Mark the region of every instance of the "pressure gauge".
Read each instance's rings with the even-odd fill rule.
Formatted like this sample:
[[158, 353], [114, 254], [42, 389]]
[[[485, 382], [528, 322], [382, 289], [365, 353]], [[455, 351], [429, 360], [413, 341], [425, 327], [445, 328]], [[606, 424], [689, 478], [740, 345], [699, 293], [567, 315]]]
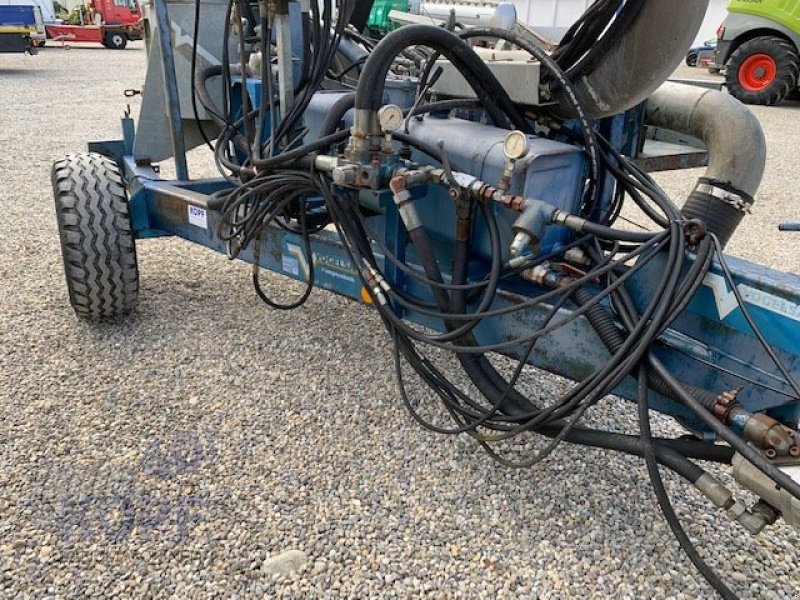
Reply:
[[378, 118], [381, 129], [385, 132], [390, 132], [398, 129], [403, 122], [403, 112], [397, 105], [389, 104], [381, 107], [378, 112]]
[[515, 160], [524, 156], [528, 150], [528, 138], [522, 131], [514, 130], [508, 133], [504, 142], [504, 154], [508, 159]]

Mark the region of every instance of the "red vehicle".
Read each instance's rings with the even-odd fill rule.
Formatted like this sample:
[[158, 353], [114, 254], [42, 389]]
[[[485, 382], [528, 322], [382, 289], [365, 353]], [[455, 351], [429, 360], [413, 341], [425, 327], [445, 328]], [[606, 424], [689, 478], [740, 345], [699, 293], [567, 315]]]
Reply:
[[99, 43], [111, 49], [124, 49], [128, 41], [142, 39], [142, 12], [137, 0], [88, 0], [85, 6], [80, 7], [79, 13], [81, 24], [45, 24], [47, 38], [59, 41], [67, 41], [81, 43]]

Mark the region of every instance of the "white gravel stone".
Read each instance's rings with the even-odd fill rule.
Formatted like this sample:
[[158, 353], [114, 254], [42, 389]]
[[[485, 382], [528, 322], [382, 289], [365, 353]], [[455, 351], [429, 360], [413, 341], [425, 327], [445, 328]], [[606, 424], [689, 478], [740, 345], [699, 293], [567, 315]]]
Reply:
[[289, 575], [296, 572], [308, 563], [308, 558], [304, 552], [300, 550], [289, 550], [269, 557], [262, 562], [262, 569], [265, 574], [273, 576], [282, 575]]

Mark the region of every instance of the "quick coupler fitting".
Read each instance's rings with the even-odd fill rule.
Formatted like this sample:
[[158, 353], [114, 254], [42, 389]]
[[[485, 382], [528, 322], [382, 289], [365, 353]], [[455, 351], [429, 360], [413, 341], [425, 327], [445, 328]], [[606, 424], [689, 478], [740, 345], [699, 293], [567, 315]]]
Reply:
[[555, 206], [532, 198], [527, 198], [522, 212], [512, 226], [512, 231], [514, 235], [510, 248], [512, 258], [521, 255], [527, 246], [533, 254], [537, 252], [546, 227], [552, 223], [553, 217], [557, 210]]
[[410, 232], [422, 226], [419, 216], [413, 204], [413, 197], [406, 187], [406, 177], [402, 175], [396, 175], [390, 180], [389, 187], [393, 194], [393, 200], [398, 209], [399, 215], [405, 226], [407, 231]]
[[704, 473], [694, 483], [695, 488], [708, 498], [718, 508], [725, 510], [730, 518], [740, 524], [750, 533], [755, 535], [761, 532], [765, 527], [774, 523], [779, 515], [772, 507], [763, 501], [759, 501], [749, 510], [743, 502], [734, 498], [732, 492], [713, 476], [708, 473]]
[[380, 274], [365, 261], [364, 266], [360, 269], [362, 277], [370, 294], [380, 305], [385, 306], [388, 302], [385, 293], [389, 291], [390, 287]]
[[[725, 408], [723, 419], [731, 428], [764, 452], [769, 459], [780, 457], [800, 458], [800, 437], [797, 432], [779, 422], [773, 418], [763, 413], [751, 413], [736, 402]], [[719, 408], [715, 407], [714, 413], [720, 412]]]

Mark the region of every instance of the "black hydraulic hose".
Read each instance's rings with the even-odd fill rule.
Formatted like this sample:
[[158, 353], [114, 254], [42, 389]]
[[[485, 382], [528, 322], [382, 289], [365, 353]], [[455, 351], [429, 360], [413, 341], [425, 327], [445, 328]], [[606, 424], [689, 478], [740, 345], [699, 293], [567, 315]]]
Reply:
[[295, 161], [303, 159], [309, 153], [327, 148], [333, 144], [343, 141], [348, 137], [349, 131], [339, 131], [318, 139], [305, 145], [264, 160], [259, 165], [259, 170], [264, 170]]
[[[574, 430], [566, 435], [565, 440], [569, 442], [622, 452], [627, 454], [641, 457], [645, 456], [645, 444], [638, 440], [629, 438], [625, 436], [605, 436], [600, 432], [593, 432], [589, 430]], [[658, 462], [680, 475], [689, 482], [693, 484], [703, 475], [705, 471], [671, 448], [653, 443], [655, 456]], [[548, 435], [550, 428], [541, 431]], [[587, 442], [592, 439], [592, 443]]]
[[[200, 101], [213, 121], [224, 128], [226, 125], [225, 119], [220, 118], [225, 116], [216, 105], [210, 95], [206, 87], [207, 80], [213, 77], [223, 75], [223, 70], [222, 65], [213, 65], [195, 72], [195, 89], [197, 97]], [[231, 65], [231, 70], [238, 69], [238, 65]]]
[[[613, 354], [621, 348], [625, 340], [610, 311], [606, 306], [596, 303], [585, 313], [587, 319], [606, 347]], [[712, 410], [718, 399], [718, 395], [704, 389], [683, 383], [682, 385], [708, 410]], [[649, 374], [648, 383], [652, 389], [662, 395], [675, 400], [679, 400], [669, 386], [656, 374]], [[586, 287], [581, 287], [574, 291], [575, 302], [580, 306], [590, 301], [593, 295]]]
[[[493, 404], [502, 407], [506, 414], [517, 415], [520, 422], [525, 423], [527, 418], [532, 418], [531, 425], [535, 428], [541, 426], [544, 420], [560, 416], [554, 415], [554, 411], [540, 411], [524, 396], [515, 389], [511, 388], [505, 379], [482, 354], [474, 358], [467, 357], [461, 361], [467, 374], [476, 386]], [[572, 399], [569, 403], [574, 406], [575, 399], [581, 394], [586, 394], [587, 379], [571, 392]], [[597, 377], [602, 377], [606, 383], [616, 370], [608, 366], [601, 371], [597, 372]], [[574, 423], [566, 426], [558, 435], [563, 437], [566, 427], [574, 427]], [[462, 273], [454, 265], [454, 274]], [[570, 410], [560, 410], [561, 415], [566, 414]], [[615, 375], [616, 379], [621, 379], [620, 375]], [[461, 280], [453, 280], [458, 284]]]
[[[652, 352], [648, 352], [646, 358], [655, 375], [661, 378], [670, 389], [676, 398], [685, 405], [707, 426], [720, 438], [728, 443], [736, 451], [779, 486], [784, 488], [795, 498], [800, 500], [800, 485], [770, 462], [763, 454], [719, 420], [688, 390], [686, 386], [676, 379], [656, 356]], [[615, 298], [620, 301], [621, 315], [627, 326], [631, 324], [640, 317], [630, 297], [625, 288], [619, 288], [615, 293]]]
[[[441, 161], [441, 152], [438, 148], [427, 143], [409, 134], [407, 134], [399, 130], [392, 132], [393, 138], [416, 149], [437, 161]], [[465, 171], [464, 167], [450, 158], [451, 167], [457, 171]]]
[[194, 119], [202, 138], [209, 148], [213, 151], [213, 145], [199, 116], [199, 112], [197, 106], [196, 77], [197, 69], [197, 54], [199, 34], [200, 16], [200, 0], [195, 0], [194, 12], [193, 33], [192, 49], [190, 70], [191, 74], [191, 87], [190, 92]]
[[[195, 79], [195, 85], [197, 97], [214, 122], [223, 127], [227, 125], [224, 119], [228, 116], [216, 106], [206, 86], [207, 81], [214, 77], [223, 75], [223, 68], [221, 64], [209, 66], [196, 72]], [[240, 74], [241, 70], [240, 65], [236, 64], [230, 64], [228, 72], [235, 75]]]
[[480, 103], [474, 99], [455, 98], [455, 99], [435, 101], [422, 104], [404, 112], [406, 116], [412, 116], [435, 112], [447, 112], [459, 109], [470, 109], [481, 108]]
[[347, 112], [354, 107], [355, 101], [355, 92], [349, 92], [339, 97], [329, 109], [320, 128], [319, 138], [333, 133], [338, 129], [341, 122], [344, 118]]
[[[499, 392], [493, 395], [486, 395], [493, 404], [497, 404], [499, 410], [507, 414], [516, 414], [534, 412], [538, 409], [524, 396], [512, 388], [504, 387], [500, 385], [499, 375], [484, 354], [457, 353], [457, 357], [464, 370], [480, 391], [493, 389]], [[452, 283], [462, 285], [466, 282], [469, 252], [469, 240], [460, 240], [456, 242], [453, 259]], [[452, 291], [452, 313], [462, 313], [466, 311], [466, 291], [457, 289]], [[499, 240], [491, 248], [492, 256], [500, 256], [501, 251]], [[462, 343], [472, 345], [477, 343], [473, 335], [463, 340]], [[442, 311], [449, 307], [440, 307]]]
[[694, 397], [668, 370], [654, 354], [650, 353], [648, 357], [649, 365], [666, 383], [684, 404], [690, 408], [698, 417], [722, 439], [730, 444], [743, 457], [773, 481], [778, 487], [782, 487], [795, 498], [800, 500], [800, 485], [785, 473], [774, 465], [759, 451], [725, 425], [697, 401]]
[[[733, 453], [730, 448], [691, 440], [660, 440], [655, 444], [658, 461], [693, 483], [703, 474], [703, 470], [686, 460], [686, 456], [730, 464]], [[538, 410], [530, 401], [515, 390], [501, 387], [501, 377], [484, 355], [457, 355], [467, 375], [494, 405], [500, 398], [500, 389], [504, 389], [505, 396], [497, 409], [503, 411], [531, 413]], [[610, 433], [575, 427], [563, 438], [568, 442], [618, 451], [637, 456], [644, 456], [644, 448], [640, 439], [634, 436]], [[426, 274], [430, 279], [441, 279], [441, 273], [435, 263], [430, 264], [430, 248], [423, 230], [419, 229], [412, 238], [423, 266], [427, 263]], [[458, 241], [455, 248], [452, 281], [457, 284], [465, 279], [468, 245], [465, 241]], [[548, 437], [555, 437], [565, 425], [557, 422], [537, 429], [538, 432]], [[453, 311], [465, 310], [464, 290], [453, 290]], [[440, 289], [434, 293], [439, 303], [447, 301], [447, 293]]]
[[[345, 242], [345, 248], [353, 264], [361, 264], [360, 256], [364, 257], [373, 256], [363, 224], [358, 214], [353, 212], [352, 207], [339, 203], [335, 196], [330, 196], [329, 203], [337, 229]], [[641, 456], [640, 440], [634, 436], [574, 427], [563, 439], [572, 443], [609, 449]], [[684, 457], [730, 464], [733, 452], [729, 447], [688, 439], [655, 439], [656, 446], [676, 452]], [[401, 350], [416, 370], [420, 365], [420, 359], [407, 339], [399, 335], [388, 316], [392, 312], [389, 307], [375, 304], [389, 330], [393, 332], [397, 352]], [[565, 423], [556, 420], [535, 429], [546, 436], [553, 437], [560, 434]], [[422, 365], [425, 371], [418, 371], [425, 381], [444, 399], [445, 390], [439, 388], [428, 367]], [[690, 480], [698, 474], [690, 468], [678, 467], [683, 469], [683, 475]], [[671, 468], [672, 458], [668, 457], [661, 460], [662, 454], [659, 449], [659, 462]], [[370, 262], [375, 266], [374, 255]], [[405, 395], [401, 384], [401, 395]], [[342, 228], [347, 224], [347, 232]], [[454, 390], [460, 396], [464, 396]]]
[[530, 126], [520, 111], [491, 71], [470, 46], [453, 33], [435, 26], [423, 25], [407, 25], [392, 32], [382, 39], [369, 56], [362, 70], [357, 87], [355, 109], [360, 110], [377, 111], [383, 103], [385, 80], [395, 56], [408, 46], [419, 45], [429, 46], [447, 57], [464, 77], [495, 124], [500, 127], [508, 127], [509, 119], [514, 127], [530, 132]]
[[[732, 448], [691, 440], [654, 440], [654, 449], [658, 462], [679, 474], [692, 484], [705, 472], [689, 461], [687, 457], [730, 464], [733, 454]], [[635, 436], [605, 432], [579, 427], [575, 427], [564, 436], [565, 441], [572, 443], [617, 451], [642, 457], [645, 451], [643, 442]], [[469, 377], [483, 391], [496, 384], [484, 365], [485, 357], [481, 356], [479, 360], [466, 365], [462, 362]], [[537, 432], [552, 438], [560, 434], [564, 426], [563, 422], [555, 422], [536, 429]], [[463, 254], [466, 244], [461, 244], [461, 250], [456, 249], [456, 262]], [[454, 267], [454, 278], [460, 278], [461, 270]], [[498, 397], [487, 396], [493, 403], [497, 403]], [[454, 309], [458, 309], [461, 305], [457, 299], [454, 303]], [[505, 407], [508, 401], [504, 397]], [[502, 403], [498, 410], [503, 408]]]
[[[417, 251], [418, 255], [427, 257], [421, 261], [427, 277], [439, 285], [431, 286], [438, 306], [450, 307], [450, 299], [444, 287], [442, 276], [429, 245], [428, 237], [422, 228], [417, 228], [409, 231], [409, 236]], [[488, 226], [492, 248], [497, 248], [498, 254], [492, 253], [493, 258], [489, 278], [481, 301], [475, 312], [479, 314], [488, 309], [494, 299], [502, 273], [502, 266], [500, 258], [500, 234], [495, 219], [488, 219]], [[439, 342], [455, 341], [468, 335], [481, 320], [477, 318], [460, 324], [446, 318], [447, 333], [431, 337], [430, 339]], [[464, 246], [464, 242], [456, 242], [456, 253]], [[489, 207], [482, 206], [484, 214], [488, 216]]]
[[566, 71], [569, 79], [575, 79], [593, 70], [604, 56], [620, 41], [638, 15], [644, 3], [640, 2], [626, 2], [618, 11], [613, 21], [598, 42], [592, 44], [590, 49], [572, 65], [567, 65]]
[[[668, 290], [672, 289], [677, 280], [678, 272], [668, 270], [669, 276], [662, 280], [651, 304], [635, 325], [631, 324], [629, 337], [606, 365], [581, 382], [558, 404], [543, 410], [541, 417], [537, 416], [527, 422], [527, 427], [535, 428], [550, 420], [563, 417], [578, 411], [578, 415], [572, 422], [573, 426], [578, 417], [601, 396], [614, 388], [635, 366], [647, 352], [648, 344], [654, 337], [654, 328], [651, 323], [660, 323], [668, 305], [665, 301], [673, 295]], [[678, 243], [670, 246], [669, 264], [673, 264], [682, 253], [682, 245]], [[678, 232], [673, 224], [673, 234]], [[678, 242], [683, 240], [679, 237]], [[567, 432], [566, 426], [563, 431]]]
[[[640, 426], [642, 446], [644, 450], [644, 456], [649, 477], [662, 512], [675, 537], [690, 560], [711, 586], [726, 600], [735, 600], [736, 596], [722, 581], [714, 571], [706, 563], [699, 554], [683, 528], [669, 498], [657, 465], [659, 461], [657, 448], [652, 439], [649, 414], [648, 391], [648, 382], [650, 378], [644, 365], [641, 365], [638, 375], [638, 418]], [[701, 473], [691, 482], [694, 483], [703, 474], [703, 470], [687, 461], [691, 465]]]
[[[664, 456], [664, 452], [674, 453], [684, 458], [710, 461], [725, 464], [730, 464], [735, 453], [729, 446], [719, 445], [698, 440], [653, 438], [659, 457], [674, 462], [674, 459]], [[565, 440], [572, 443], [617, 451], [636, 456], [643, 456], [642, 440], [637, 436], [601, 431], [579, 427], [575, 427], [566, 435]], [[563, 423], [555, 423], [537, 428], [537, 432], [550, 437], [554, 436], [563, 428]], [[693, 484], [702, 472], [702, 468], [698, 470], [686, 469], [684, 476]], [[672, 468], [671, 464], [659, 461]]]
[[588, 233], [601, 239], [637, 243], [646, 242], [661, 232], [639, 231], [631, 231], [618, 229], [599, 224], [591, 221], [585, 220], [581, 227], [582, 232]]
[[[520, 415], [524, 422], [522, 415], [532, 416], [537, 420], [540, 415], [546, 418], [526, 397], [510, 386], [503, 376], [495, 369], [484, 355], [463, 356], [458, 352], [459, 359], [472, 382], [476, 385], [483, 395], [509, 415]], [[435, 259], [432, 255], [425, 256], [428, 251], [427, 247], [417, 248], [419, 258], [426, 266], [426, 274], [430, 279], [441, 278]], [[466, 271], [463, 264], [466, 260], [466, 254], [460, 253], [456, 257], [459, 261], [454, 267], [454, 284], [463, 284], [463, 275]], [[602, 376], [607, 379], [612, 370], [606, 367]], [[446, 296], [440, 295], [437, 299], [437, 304], [446, 301]], [[588, 382], [588, 379], [578, 387], [582, 389]], [[572, 391], [577, 394], [577, 389]]]

